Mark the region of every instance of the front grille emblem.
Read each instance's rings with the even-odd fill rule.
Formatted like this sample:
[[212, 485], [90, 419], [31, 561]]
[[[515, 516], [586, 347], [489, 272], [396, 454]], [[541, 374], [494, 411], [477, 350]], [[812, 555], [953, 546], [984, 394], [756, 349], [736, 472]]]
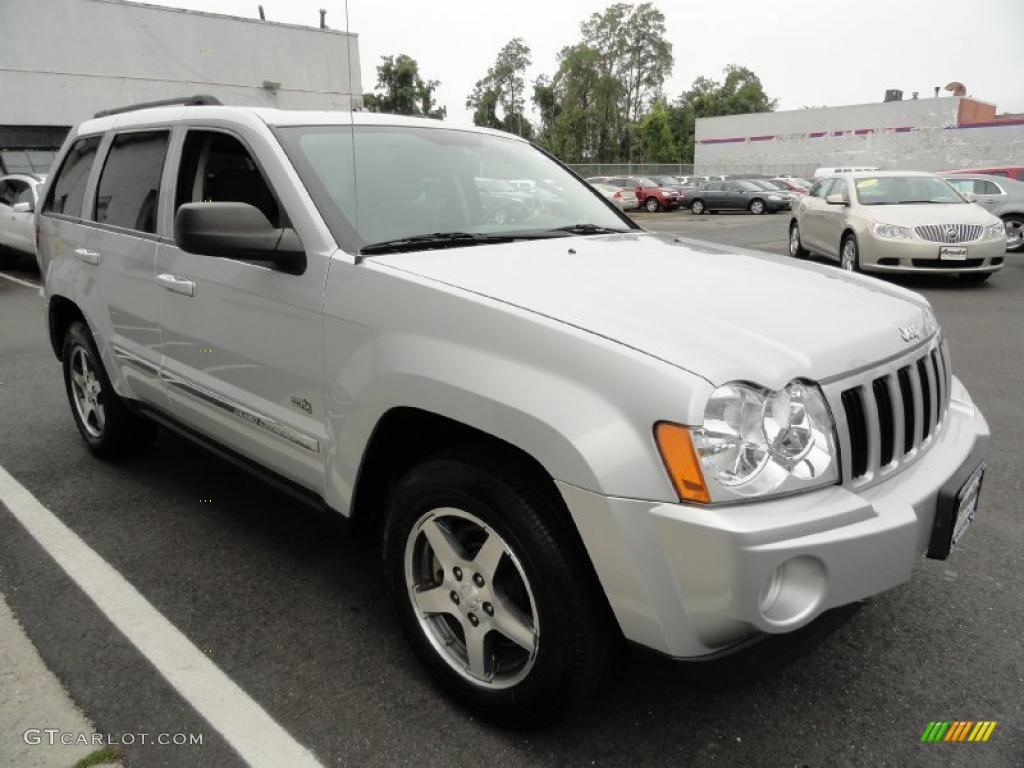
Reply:
[[958, 241], [958, 235], [956, 227], [952, 225], [946, 225], [943, 230], [946, 241], [950, 243], [954, 243]]
[[898, 326], [897, 330], [903, 341], [908, 343], [921, 338], [921, 330], [915, 325], [908, 325], [904, 326]]

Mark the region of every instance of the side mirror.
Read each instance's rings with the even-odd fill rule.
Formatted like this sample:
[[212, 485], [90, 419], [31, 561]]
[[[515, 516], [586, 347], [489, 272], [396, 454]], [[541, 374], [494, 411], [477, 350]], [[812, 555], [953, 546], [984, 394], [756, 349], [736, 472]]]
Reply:
[[824, 199], [828, 205], [836, 205], [843, 206], [847, 205], [847, 203], [843, 196], [839, 194], [830, 194]]
[[978, 199], [976, 193], [966, 192], [961, 195], [970, 203], [977, 203]]
[[264, 214], [254, 206], [239, 202], [206, 202], [183, 204], [175, 215], [174, 242], [184, 251], [195, 254], [239, 260], [270, 261], [283, 271], [293, 274], [300, 274], [306, 270], [306, 256], [296, 233], [291, 228], [274, 228]]
[[32, 213], [34, 210], [34, 204], [30, 201], [15, 203], [12, 208], [12, 211], [16, 213]]

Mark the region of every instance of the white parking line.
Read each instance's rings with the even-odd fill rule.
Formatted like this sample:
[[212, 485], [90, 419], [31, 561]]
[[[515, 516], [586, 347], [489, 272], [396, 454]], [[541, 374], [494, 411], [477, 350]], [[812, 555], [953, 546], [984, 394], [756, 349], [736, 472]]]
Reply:
[[150, 662], [190, 705], [216, 729], [247, 763], [255, 768], [324, 768], [314, 755], [291, 737], [270, 715], [196, 647], [119, 573], [46, 508], [0, 466], [0, 500], [49, 554], [118, 629]]
[[42, 287], [40, 284], [20, 279], [4, 273], [0, 271], [0, 277], [30, 288], [38, 289]]

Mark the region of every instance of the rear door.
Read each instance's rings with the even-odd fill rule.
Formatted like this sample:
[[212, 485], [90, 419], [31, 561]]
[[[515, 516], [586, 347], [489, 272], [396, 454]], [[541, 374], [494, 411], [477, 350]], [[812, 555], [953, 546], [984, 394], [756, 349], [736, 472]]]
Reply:
[[726, 205], [723, 187], [725, 183], [718, 181], [713, 181], [705, 184], [702, 189], [701, 194], [704, 200], [706, 209], [718, 210], [723, 208]]
[[[848, 181], [843, 178], [836, 178], [820, 204], [819, 228], [820, 240], [819, 247], [824, 255], [839, 259], [840, 242], [849, 211], [850, 193]], [[847, 205], [836, 205], [828, 204], [825, 199], [832, 195], [839, 195]]]
[[805, 198], [801, 202], [801, 213], [798, 219], [803, 247], [820, 252], [823, 250], [824, 234], [824, 210], [826, 204], [824, 199], [833, 185], [834, 179], [826, 178], [815, 183]]
[[746, 208], [746, 196], [741, 186], [734, 182], [723, 182], [722, 202], [721, 207], [726, 210], [736, 210]]
[[[169, 237], [158, 245], [157, 271], [164, 365], [171, 414], [181, 422], [307, 488], [323, 493], [326, 444], [326, 424], [323, 388], [323, 340], [322, 301], [328, 258], [307, 251], [307, 267], [303, 274], [288, 274], [266, 263], [236, 260], [184, 252]], [[220, 127], [195, 125], [182, 130], [177, 142], [172, 215], [184, 203], [243, 202], [257, 207], [275, 227], [289, 226], [292, 220], [282, 202], [290, 182], [289, 171], [270, 147], [277, 146], [256, 130], [244, 126]]]

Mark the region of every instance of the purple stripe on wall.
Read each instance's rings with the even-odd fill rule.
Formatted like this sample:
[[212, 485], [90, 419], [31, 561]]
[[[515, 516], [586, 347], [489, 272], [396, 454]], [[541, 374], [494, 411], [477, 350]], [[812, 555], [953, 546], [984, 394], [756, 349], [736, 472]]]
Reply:
[[893, 131], [897, 133], [910, 132], [913, 128], [910, 126], [903, 126], [899, 127], [892, 128]]
[[761, 135], [759, 136], [752, 136], [748, 139], [751, 141], [762, 141], [771, 140], [777, 137], [773, 135]]
[[854, 132], [855, 135], [862, 135], [874, 133], [876, 129], [868, 128], [864, 128], [860, 129], [856, 129]]
[[810, 138], [814, 138], [825, 137], [828, 133], [825, 131], [818, 132], [812, 132], [806, 135]]
[[843, 136], [845, 133], [845, 131], [841, 130], [837, 131], [832, 131], [832, 136], [835, 137]]
[[731, 138], [705, 139], [698, 142], [698, 143], [705, 144], [732, 143], [747, 141], [745, 137], [733, 137]]

